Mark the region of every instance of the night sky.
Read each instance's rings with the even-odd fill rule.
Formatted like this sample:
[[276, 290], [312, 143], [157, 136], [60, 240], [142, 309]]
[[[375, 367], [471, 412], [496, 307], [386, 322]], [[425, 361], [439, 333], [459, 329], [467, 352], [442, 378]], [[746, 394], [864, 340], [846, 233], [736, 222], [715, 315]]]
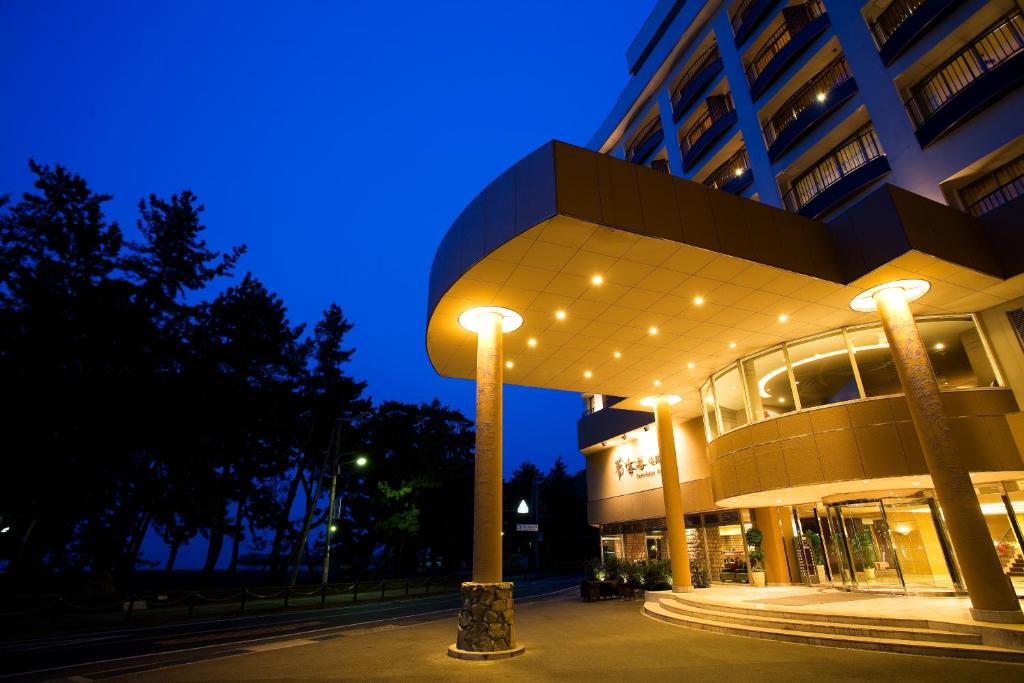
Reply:
[[[133, 236], [138, 199], [151, 192], [164, 196], [189, 187], [206, 203], [207, 240], [219, 250], [244, 241], [249, 247], [238, 274], [250, 270], [286, 301], [292, 321], [313, 323], [333, 300], [356, 325], [350, 342], [358, 348], [349, 373], [368, 382], [373, 400], [428, 401], [436, 397], [473, 417], [473, 383], [439, 377], [429, 365], [424, 346], [427, 279], [432, 256], [446, 229], [464, 206], [500, 172], [551, 138], [585, 145], [627, 81], [624, 52], [655, 0], [517, 0], [513, 2], [133, 2], [0, 0], [0, 194], [30, 190], [27, 160], [63, 164], [84, 176], [95, 190], [116, 195], [107, 210]], [[574, 472], [584, 464], [576, 449], [575, 422], [582, 408], [577, 394], [511, 387], [506, 389], [505, 474], [525, 459], [546, 468], [561, 454]]]

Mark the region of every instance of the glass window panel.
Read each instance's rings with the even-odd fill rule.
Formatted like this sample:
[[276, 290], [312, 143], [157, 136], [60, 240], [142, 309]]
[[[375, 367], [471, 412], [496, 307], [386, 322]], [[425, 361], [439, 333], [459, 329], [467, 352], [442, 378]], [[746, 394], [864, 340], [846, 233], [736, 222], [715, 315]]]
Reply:
[[877, 325], [848, 332], [866, 395], [870, 397], [904, 393], [897, 374], [894, 361], [881, 326]]
[[802, 408], [809, 408], [838, 402], [858, 399], [859, 395], [844, 337], [841, 332], [789, 346], [790, 359]]
[[972, 388], [982, 386], [997, 386], [996, 377], [972, 319], [959, 319], [929, 320], [918, 321], [919, 330], [928, 352], [940, 389]]
[[702, 403], [704, 410], [704, 418], [707, 438], [709, 442], [719, 436], [719, 431], [715, 411], [714, 398], [711, 391], [711, 384], [709, 381], [702, 389], [701, 393]]
[[743, 375], [751, 405], [751, 411], [756, 422], [789, 412], [794, 409], [794, 402], [783, 351], [779, 348], [742, 362]]
[[715, 378], [715, 394], [721, 419], [723, 431], [727, 432], [748, 424], [746, 409], [738, 366], [734, 366], [733, 368]]

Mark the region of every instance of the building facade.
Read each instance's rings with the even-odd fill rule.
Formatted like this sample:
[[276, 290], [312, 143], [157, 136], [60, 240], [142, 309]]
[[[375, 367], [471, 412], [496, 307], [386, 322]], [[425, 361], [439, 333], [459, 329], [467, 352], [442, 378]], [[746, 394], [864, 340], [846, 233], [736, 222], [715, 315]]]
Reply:
[[[1024, 192], [1024, 88], [1024, 23], [1019, 2], [954, 2], [943, 0], [670, 2], [660, 1], [626, 53], [631, 80], [589, 145], [603, 153], [819, 220], [841, 222], [844, 209], [882, 185], [890, 183], [977, 217], [998, 210], [1011, 229], [1024, 230], [1021, 208], [1002, 208]], [[749, 582], [745, 528], [772, 529], [786, 563], [775, 563], [776, 583], [827, 583], [855, 589], [950, 593], [965, 591], [938, 504], [921, 477], [927, 472], [880, 323], [838, 327], [757, 350], [710, 371], [699, 389], [702, 416], [676, 425], [677, 450], [695, 453], [681, 477], [689, 552], [714, 581]], [[1005, 418], [1023, 404], [1021, 300], [918, 321], [954, 432], [967, 459], [990, 537], [1007, 575], [1024, 594], [1024, 491], [1018, 445]], [[579, 424], [581, 450], [587, 458], [592, 523], [602, 528], [602, 554], [632, 559], [666, 557], [664, 505], [649, 411], [600, 411], [621, 399], [584, 393], [585, 413]]]
[[[585, 411], [578, 424], [579, 448], [586, 460], [590, 522], [600, 528], [603, 556], [671, 559], [674, 589], [691, 590], [691, 568], [702, 567], [713, 581], [747, 583], [754, 577], [746, 530], [761, 529], [767, 582], [902, 592], [969, 595], [978, 620], [1024, 621], [1014, 590], [1024, 590], [1024, 203], [1024, 88], [1024, 30], [1020, 3], [1011, 1], [661, 0], [626, 53], [631, 79], [587, 149], [552, 141], [516, 163], [480, 193], [451, 226], [436, 252], [430, 275], [426, 340], [430, 361], [441, 375], [478, 381], [478, 523], [500, 458], [501, 386], [507, 383], [581, 392]], [[493, 535], [485, 522], [477, 530], [480, 548]]]

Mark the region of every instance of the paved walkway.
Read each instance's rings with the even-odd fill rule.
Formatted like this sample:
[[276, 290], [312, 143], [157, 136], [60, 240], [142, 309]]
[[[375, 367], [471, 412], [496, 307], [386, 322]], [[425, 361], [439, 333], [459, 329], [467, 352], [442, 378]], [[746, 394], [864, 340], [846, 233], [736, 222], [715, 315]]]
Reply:
[[641, 615], [642, 602], [612, 601], [583, 604], [572, 591], [552, 599], [518, 606], [517, 617], [520, 641], [528, 647], [525, 657], [493, 662], [468, 662], [449, 659], [444, 652], [456, 633], [454, 616], [408, 626], [392, 625], [347, 631], [328, 641], [295, 640], [268, 644], [263, 650], [221, 659], [173, 667], [112, 680], [179, 681], [261, 681], [380, 680], [446, 681], [507, 679], [521, 681], [585, 680], [688, 681], [861, 681], [1024, 680], [1024, 666], [823, 648], [708, 633], [658, 622]]

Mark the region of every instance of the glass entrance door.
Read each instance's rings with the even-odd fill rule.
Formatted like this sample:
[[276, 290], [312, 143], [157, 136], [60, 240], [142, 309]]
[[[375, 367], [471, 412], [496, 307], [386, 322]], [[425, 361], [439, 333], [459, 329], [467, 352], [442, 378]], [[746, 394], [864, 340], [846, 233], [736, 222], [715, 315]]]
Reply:
[[865, 501], [838, 505], [836, 511], [845, 541], [853, 584], [859, 589], [894, 589], [902, 591], [904, 587], [901, 578], [885, 514], [880, 501]]

